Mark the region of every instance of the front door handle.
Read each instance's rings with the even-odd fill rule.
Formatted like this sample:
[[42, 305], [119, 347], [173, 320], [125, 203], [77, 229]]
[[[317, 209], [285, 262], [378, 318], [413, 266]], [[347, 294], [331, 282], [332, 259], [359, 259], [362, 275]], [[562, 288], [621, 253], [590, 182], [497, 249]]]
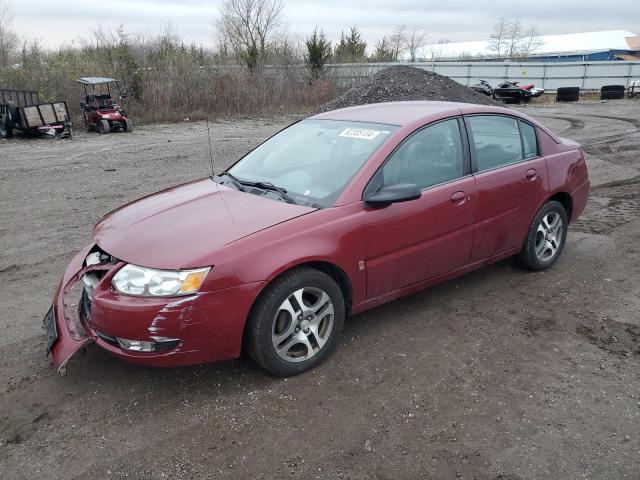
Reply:
[[533, 180], [537, 175], [537, 171], [534, 169], [528, 169], [526, 172], [526, 178], [530, 180]]
[[466, 193], [462, 191], [457, 191], [451, 195], [451, 202], [457, 204], [459, 204], [465, 201], [467, 197]]

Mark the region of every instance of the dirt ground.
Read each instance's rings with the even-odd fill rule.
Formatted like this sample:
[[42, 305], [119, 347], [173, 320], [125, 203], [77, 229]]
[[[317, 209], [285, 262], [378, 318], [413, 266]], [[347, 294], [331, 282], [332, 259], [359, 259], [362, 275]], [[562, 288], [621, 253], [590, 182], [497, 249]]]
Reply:
[[[525, 272], [508, 260], [349, 319], [337, 351], [318, 369], [292, 379], [274, 379], [245, 358], [227, 363], [177, 369], [152, 369], [127, 365], [93, 346], [69, 363], [67, 377], [58, 376], [47, 362], [41, 323], [60, 277], [73, 254], [90, 241], [90, 228], [104, 213], [141, 195], [210, 173], [205, 123], [143, 126], [131, 134], [78, 134], [74, 140], [17, 140], [0, 143], [0, 305], [0, 479], [151, 478], [376, 479], [380, 478], [489, 479], [639, 479], [640, 471], [640, 102], [619, 101], [520, 107], [558, 133], [585, 144], [593, 189], [586, 213], [571, 229], [564, 254], [551, 270], [540, 273]], [[211, 124], [215, 168], [219, 170], [294, 117], [233, 120]]]

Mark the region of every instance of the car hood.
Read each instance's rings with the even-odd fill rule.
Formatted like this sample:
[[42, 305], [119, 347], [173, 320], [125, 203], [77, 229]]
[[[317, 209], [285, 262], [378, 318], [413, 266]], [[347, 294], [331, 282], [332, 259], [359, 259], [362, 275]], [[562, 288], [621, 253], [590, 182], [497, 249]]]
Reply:
[[102, 250], [123, 261], [152, 268], [173, 269], [209, 266], [207, 260], [216, 249], [244, 237], [315, 210], [314, 208], [289, 203], [235, 190], [216, 183], [210, 179], [204, 179], [162, 191], [132, 202], [106, 215], [93, 229], [93, 237]]

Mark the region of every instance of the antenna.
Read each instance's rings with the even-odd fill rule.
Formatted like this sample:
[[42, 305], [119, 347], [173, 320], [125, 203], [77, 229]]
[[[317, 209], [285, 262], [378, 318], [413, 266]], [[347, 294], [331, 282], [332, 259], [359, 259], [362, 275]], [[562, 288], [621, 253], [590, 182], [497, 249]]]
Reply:
[[206, 119], [207, 133], [208, 139], [209, 153], [212, 173], [211, 176], [212, 180], [215, 175], [213, 156], [211, 142], [210, 130], [209, 123], [209, 119], [207, 115]]

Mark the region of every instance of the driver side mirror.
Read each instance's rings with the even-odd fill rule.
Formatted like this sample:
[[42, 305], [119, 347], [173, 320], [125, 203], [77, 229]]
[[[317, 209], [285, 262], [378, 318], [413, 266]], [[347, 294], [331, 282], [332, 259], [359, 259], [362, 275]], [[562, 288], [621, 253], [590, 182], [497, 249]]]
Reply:
[[415, 184], [405, 183], [395, 183], [382, 186], [380, 189], [368, 195], [365, 199], [366, 206], [377, 207], [385, 207], [393, 203], [405, 202], [408, 201], [415, 200], [421, 197], [421, 191]]
[[128, 94], [126, 90], [122, 91], [119, 98], [122, 100], [122, 99], [126, 99]]

